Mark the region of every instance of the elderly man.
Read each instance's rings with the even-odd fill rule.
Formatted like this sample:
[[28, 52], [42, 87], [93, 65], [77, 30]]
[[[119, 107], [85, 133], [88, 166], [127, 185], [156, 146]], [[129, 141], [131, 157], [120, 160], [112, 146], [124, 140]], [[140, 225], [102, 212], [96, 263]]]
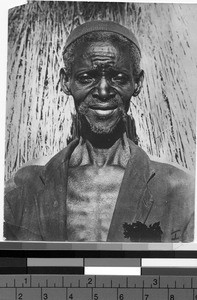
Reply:
[[[154, 236], [154, 229], [160, 236], [159, 242], [188, 242], [193, 240], [194, 194], [194, 188], [191, 177], [183, 170], [168, 164], [151, 161], [144, 151], [130, 140], [129, 118], [127, 114], [130, 104], [130, 98], [138, 95], [142, 87], [144, 73], [140, 68], [140, 47], [133, 33], [126, 28], [113, 22], [105, 21], [92, 21], [77, 27], [70, 35], [64, 48], [63, 55], [65, 66], [60, 72], [60, 78], [63, 92], [73, 96], [77, 112], [78, 138], [70, 143], [67, 147], [56, 155], [45, 165], [32, 165], [24, 167], [17, 172], [6, 194], [5, 201], [5, 238], [15, 240], [78, 241], [93, 241], [102, 242], [106, 241], [127, 242], [129, 236], [131, 241], [158, 241]], [[140, 224], [144, 231], [149, 231], [148, 237], [140, 231]], [[136, 229], [140, 232], [140, 238], [136, 237]], [[149, 233], [152, 227], [153, 234]]]

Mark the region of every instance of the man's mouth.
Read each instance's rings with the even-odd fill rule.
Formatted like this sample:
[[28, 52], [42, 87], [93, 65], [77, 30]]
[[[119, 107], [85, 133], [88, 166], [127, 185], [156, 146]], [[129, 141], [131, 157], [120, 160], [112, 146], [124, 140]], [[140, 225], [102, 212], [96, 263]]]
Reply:
[[99, 116], [107, 117], [108, 116], [112, 115], [114, 113], [115, 109], [110, 110], [106, 110], [94, 109], [94, 112]]
[[117, 106], [106, 106], [102, 105], [104, 106], [91, 106], [90, 109], [94, 111], [95, 114], [101, 117], [108, 117], [112, 115], [115, 111], [117, 108]]

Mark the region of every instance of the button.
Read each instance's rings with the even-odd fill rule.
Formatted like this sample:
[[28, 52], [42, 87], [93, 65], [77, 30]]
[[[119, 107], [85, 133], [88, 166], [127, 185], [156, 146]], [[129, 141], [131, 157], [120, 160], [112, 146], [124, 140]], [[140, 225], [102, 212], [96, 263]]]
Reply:
[[55, 209], [58, 205], [58, 202], [59, 201], [55, 200], [53, 205]]
[[61, 186], [59, 186], [58, 189], [59, 192], [63, 192], [63, 187]]

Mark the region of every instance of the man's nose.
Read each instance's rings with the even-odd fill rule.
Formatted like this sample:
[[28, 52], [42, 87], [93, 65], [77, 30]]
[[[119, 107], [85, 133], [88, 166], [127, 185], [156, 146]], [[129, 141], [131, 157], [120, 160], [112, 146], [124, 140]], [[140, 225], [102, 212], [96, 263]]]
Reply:
[[106, 76], [102, 76], [98, 84], [93, 93], [93, 97], [94, 97], [102, 101], [106, 101], [114, 97], [115, 96], [115, 92], [113, 88], [110, 85], [110, 84], [105, 77]]

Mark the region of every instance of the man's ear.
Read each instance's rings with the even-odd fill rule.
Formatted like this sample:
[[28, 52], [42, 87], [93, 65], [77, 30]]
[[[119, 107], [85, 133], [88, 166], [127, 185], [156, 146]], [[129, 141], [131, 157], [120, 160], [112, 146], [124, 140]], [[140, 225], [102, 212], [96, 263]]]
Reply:
[[65, 68], [61, 68], [60, 71], [60, 79], [61, 87], [64, 93], [68, 95], [71, 95], [70, 88], [70, 82], [69, 77], [67, 73]]
[[141, 71], [138, 78], [135, 83], [135, 89], [133, 95], [134, 97], [138, 96], [138, 95], [140, 92], [142, 88], [144, 79], [144, 72], [142, 69]]

